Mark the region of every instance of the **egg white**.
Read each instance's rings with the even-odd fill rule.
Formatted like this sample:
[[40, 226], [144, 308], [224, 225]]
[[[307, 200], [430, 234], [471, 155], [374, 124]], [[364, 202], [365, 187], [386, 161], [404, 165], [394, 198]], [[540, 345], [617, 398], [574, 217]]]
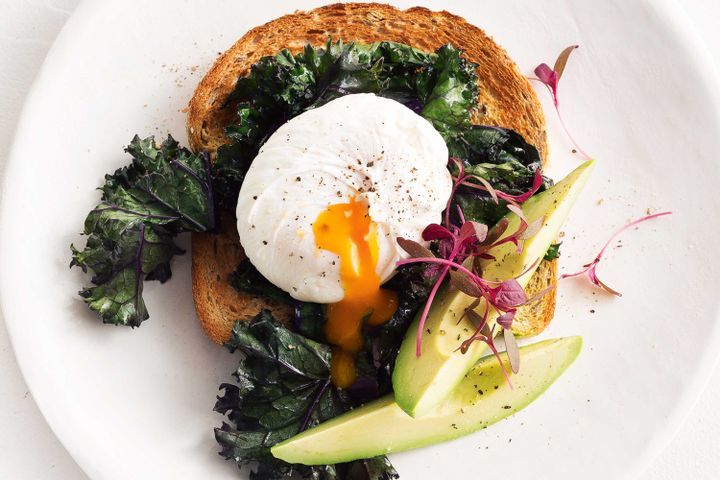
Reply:
[[340, 263], [338, 255], [316, 247], [312, 226], [318, 215], [332, 204], [347, 203], [352, 197], [368, 202], [370, 218], [377, 224], [379, 255], [376, 270], [383, 282], [392, 276], [396, 262], [405, 255], [395, 242], [398, 236], [420, 241], [422, 231], [429, 223], [438, 223], [452, 188], [452, 179], [447, 169], [448, 151], [444, 140], [429, 122], [398, 102], [370, 94], [354, 94], [342, 97], [293, 118], [278, 129], [262, 147], [246, 175], [239, 194], [237, 209], [237, 226], [241, 243], [250, 261], [266, 278], [298, 300], [325, 303], [339, 302], [344, 295], [340, 277]]

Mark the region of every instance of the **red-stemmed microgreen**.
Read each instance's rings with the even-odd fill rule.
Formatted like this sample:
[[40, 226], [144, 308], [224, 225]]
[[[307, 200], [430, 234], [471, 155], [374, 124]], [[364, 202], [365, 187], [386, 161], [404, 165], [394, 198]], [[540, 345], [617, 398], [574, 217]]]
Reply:
[[[520, 237], [528, 231], [528, 224], [523, 221], [515, 232], [508, 234], [507, 230], [509, 223], [506, 219], [491, 229], [477, 222], [468, 221], [452, 231], [439, 224], [430, 224], [423, 232], [424, 241], [437, 241], [437, 249], [441, 256], [436, 256], [432, 251], [416, 242], [402, 238], [397, 239], [399, 246], [409, 254], [410, 258], [398, 261], [397, 266], [421, 263], [431, 266], [440, 266], [442, 269], [436, 278], [419, 319], [416, 349], [416, 355], [421, 355], [422, 338], [426, 319], [433, 301], [445, 277], [449, 276], [451, 285], [470, 296], [485, 299], [489, 307], [499, 311], [501, 327], [507, 329], [511, 327], [516, 309], [527, 301], [525, 292], [515, 278], [500, 282], [483, 279], [477, 262], [465, 262], [469, 258], [494, 258], [487, 252], [493, 248], [508, 242], [521, 246], [523, 241]], [[479, 330], [473, 338], [480, 338]]]
[[563, 50], [555, 61], [553, 68], [550, 68], [547, 64], [543, 63], [537, 66], [534, 71], [537, 78], [530, 78], [530, 80], [538, 81], [547, 87], [549, 91], [561, 125], [566, 134], [577, 150], [584, 158], [588, 159], [592, 158], [579, 146], [565, 123], [560, 111], [558, 92], [558, 87], [560, 79], [564, 71], [570, 55], [580, 45], [571, 45]]
[[[461, 187], [480, 190], [487, 192], [495, 203], [499, 205], [499, 200], [504, 200], [507, 204], [507, 208], [518, 215], [523, 222], [525, 219], [521, 205], [536, 193], [542, 185], [543, 181], [542, 175], [539, 169], [534, 172], [533, 179], [533, 184], [529, 190], [519, 195], [514, 195], [506, 193], [494, 188], [486, 179], [479, 175], [471, 173], [467, 173], [462, 161], [455, 157], [450, 157], [449, 164], [457, 171], [457, 175], [453, 175], [453, 186], [445, 210], [445, 219], [444, 223], [447, 228], [451, 225], [450, 218], [451, 206], [457, 190]], [[461, 220], [464, 224], [464, 217], [458, 206]]]
[[640, 223], [662, 216], [670, 215], [673, 212], [666, 211], [659, 213], [648, 215], [630, 222], [615, 231], [604, 245], [593, 261], [584, 265], [580, 271], [573, 273], [560, 275], [560, 279], [575, 277], [585, 274], [592, 284], [609, 293], [619, 297], [623, 295], [620, 292], [610, 287], [599, 279], [597, 272], [597, 268], [606, 250], [619, 235], [626, 230]]
[[[466, 175], [460, 185], [481, 190], [487, 191], [496, 203], [501, 199], [506, 201], [510, 205], [518, 206], [522, 203], [528, 200], [531, 196], [535, 194], [542, 184], [543, 180], [541, 172], [537, 169], [534, 173], [533, 182], [531, 189], [519, 195], [513, 195], [503, 192], [492, 187], [489, 182], [479, 175], [474, 175], [470, 174]], [[480, 185], [471, 182], [471, 180], [480, 182]]]
[[[495, 324], [490, 328], [487, 321], [489, 309], [486, 308], [482, 317], [470, 308], [465, 311], [465, 315], [477, 326], [476, 330], [471, 337], [464, 341], [458, 348], [463, 354], [466, 353], [470, 346], [473, 342], [480, 341], [486, 344], [499, 363], [504, 376], [511, 389], [513, 388], [511, 380], [509, 375], [494, 343], [495, 333]], [[503, 331], [509, 331], [512, 336], [511, 330], [505, 329]], [[513, 358], [508, 354], [509, 359]], [[519, 361], [517, 365], [519, 368]], [[511, 368], [513, 368], [511, 363]]]
[[457, 210], [459, 219], [460, 219], [461, 224], [464, 224], [466, 220], [462, 209], [460, 206], [461, 205], [456, 205]]
[[[497, 324], [504, 330], [505, 337], [512, 336], [510, 331], [517, 308], [527, 302], [525, 292], [515, 278], [501, 282], [487, 281], [481, 277], [481, 260], [494, 260], [491, 250], [506, 243], [514, 243], [517, 254], [522, 251], [524, 241], [536, 234], [544, 223], [544, 217], [529, 224], [523, 213], [521, 204], [538, 191], [543, 182], [541, 171], [535, 170], [531, 188], [522, 194], [514, 195], [496, 189], [482, 176], [466, 171], [464, 164], [458, 157], [450, 157], [449, 164], [453, 180], [451, 192], [446, 205], [443, 224], [429, 224], [423, 232], [422, 237], [425, 242], [436, 242], [437, 255], [420, 243], [398, 237], [397, 242], [410, 258], [398, 261], [397, 266], [421, 263], [426, 265], [426, 272], [431, 272], [434, 282], [419, 318], [416, 345], [416, 355], [420, 357], [422, 350], [422, 338], [429, 311], [443, 281], [449, 276], [451, 286], [474, 298], [470, 308], [478, 307], [482, 298], [486, 301], [486, 317], [491, 308], [498, 312]], [[497, 205], [501, 199], [507, 204], [507, 208], [521, 219], [516, 231], [508, 233], [509, 221], [505, 216], [492, 228], [477, 222], [467, 221], [459, 205], [455, 205], [460, 223], [459, 227], [451, 222], [451, 213], [456, 192], [461, 187], [485, 191]], [[478, 330], [458, 348], [464, 353], [472, 342], [479, 340], [486, 343], [497, 357], [497, 351], [493, 343], [495, 325], [490, 330], [487, 325], [475, 323]], [[512, 368], [515, 373], [520, 366], [515, 352], [508, 351]], [[509, 350], [517, 349], [516, 343], [509, 339]]]

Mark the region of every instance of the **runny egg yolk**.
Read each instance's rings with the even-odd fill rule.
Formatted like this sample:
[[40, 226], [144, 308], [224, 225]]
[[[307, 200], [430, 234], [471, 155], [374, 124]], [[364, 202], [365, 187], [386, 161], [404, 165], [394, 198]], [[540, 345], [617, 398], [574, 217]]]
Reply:
[[355, 367], [355, 356], [363, 347], [362, 327], [365, 320], [372, 325], [379, 325], [389, 320], [397, 308], [397, 294], [393, 291], [381, 288], [381, 280], [376, 271], [379, 250], [377, 239], [377, 229], [369, 214], [367, 204], [353, 198], [349, 202], [331, 205], [319, 214], [313, 225], [313, 231], [317, 247], [338, 254], [340, 261], [340, 277], [345, 294], [341, 301], [328, 305], [325, 332], [326, 339], [334, 346], [331, 367], [332, 382], [339, 388], [346, 388], [353, 384], [356, 376]]

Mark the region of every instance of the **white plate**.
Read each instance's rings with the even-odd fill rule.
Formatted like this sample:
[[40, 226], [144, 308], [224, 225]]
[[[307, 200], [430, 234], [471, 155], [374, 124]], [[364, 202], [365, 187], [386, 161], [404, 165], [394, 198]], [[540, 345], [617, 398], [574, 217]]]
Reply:
[[[528, 75], [539, 61], [551, 62], [565, 45], [580, 43], [567, 69], [560, 92], [566, 119], [585, 149], [599, 158], [597, 170], [567, 226], [561, 266], [568, 271], [590, 259], [613, 228], [652, 209], [672, 209], [676, 214], [627, 232], [601, 268], [605, 279], [626, 294], [621, 300], [608, 297], [572, 280], [561, 283], [557, 317], [545, 337], [582, 333], [587, 344], [579, 360], [555, 386], [524, 411], [486, 431], [449, 443], [391, 457], [404, 479], [465, 477], [498, 472], [506, 478], [615, 478], [635, 476], [670, 437], [697, 396], [715, 360], [720, 338], [716, 324], [719, 253], [712, 245], [720, 235], [719, 196], [720, 117], [708, 58], [695, 42], [682, 15], [666, 1], [488, 1], [481, 5], [468, 1], [426, 2], [462, 15], [491, 33]], [[219, 382], [227, 381], [237, 359], [205, 339], [195, 319], [190, 293], [189, 255], [173, 261], [173, 280], [164, 286], [149, 282], [145, 291], [151, 319], [136, 331], [101, 325], [75, 294], [88, 277], [68, 268], [70, 242], [84, 243], [77, 233], [88, 210], [97, 202], [102, 175], [128, 162], [121, 149], [135, 133], [164, 135], [169, 131], [184, 141], [184, 107], [200, 77], [216, 56], [249, 28], [291, 10], [321, 4], [314, 1], [288, 3], [219, 1], [211, 8], [200, 2], [85, 2], [58, 37], [27, 101], [7, 172], [1, 223], [2, 306], [21, 368], [45, 417], [71, 454], [92, 479], [173, 478], [237, 478], [234, 465], [219, 458], [211, 429], [223, 419], [211, 411]], [[558, 127], [545, 91], [540, 93], [547, 111], [553, 153], [551, 174], [562, 175], [579, 162]]]

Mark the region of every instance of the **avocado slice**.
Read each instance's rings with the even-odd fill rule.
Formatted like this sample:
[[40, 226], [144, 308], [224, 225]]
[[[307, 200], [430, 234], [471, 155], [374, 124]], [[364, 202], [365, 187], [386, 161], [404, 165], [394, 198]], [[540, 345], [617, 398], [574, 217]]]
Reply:
[[[392, 395], [379, 399], [299, 434], [270, 448], [272, 455], [289, 463], [311, 465], [335, 464], [412, 449], [456, 438], [484, 428], [517, 412], [539, 397], [576, 359], [582, 347], [582, 337], [569, 337], [544, 341], [520, 348], [524, 361], [522, 370], [512, 377], [513, 389], [506, 382], [497, 359], [491, 355], [479, 361], [442, 405], [420, 418], [411, 418], [395, 403]], [[508, 369], [507, 358], [503, 355], [503, 361]]]
[[[432, 411], [460, 382], [465, 374], [486, 351], [486, 345], [482, 342], [474, 342], [464, 355], [458, 349], [461, 341], [469, 337], [475, 328], [469, 319], [458, 320], [475, 298], [446, 286], [436, 297], [426, 320], [423, 335], [421, 356], [416, 356], [416, 343], [419, 318], [409, 327], [398, 354], [392, 378], [395, 400], [401, 409], [413, 417], [419, 417]], [[499, 281], [517, 277], [535, 262], [541, 259], [557, 236], [570, 210], [586, 182], [594, 166], [594, 160], [584, 163], [551, 188], [531, 198], [521, 206], [529, 223], [544, 217], [543, 227], [536, 235], [525, 241], [523, 252], [517, 255], [515, 246], [510, 243], [500, 245], [491, 252], [497, 260], [486, 260], [482, 266], [484, 279]], [[509, 213], [506, 217], [509, 221], [508, 232], [514, 232], [521, 222], [517, 214]], [[532, 268], [516, 280], [524, 287], [536, 269]], [[494, 321], [498, 314], [493, 311], [489, 316], [489, 321]], [[478, 308], [478, 313], [483, 314], [484, 302]]]

